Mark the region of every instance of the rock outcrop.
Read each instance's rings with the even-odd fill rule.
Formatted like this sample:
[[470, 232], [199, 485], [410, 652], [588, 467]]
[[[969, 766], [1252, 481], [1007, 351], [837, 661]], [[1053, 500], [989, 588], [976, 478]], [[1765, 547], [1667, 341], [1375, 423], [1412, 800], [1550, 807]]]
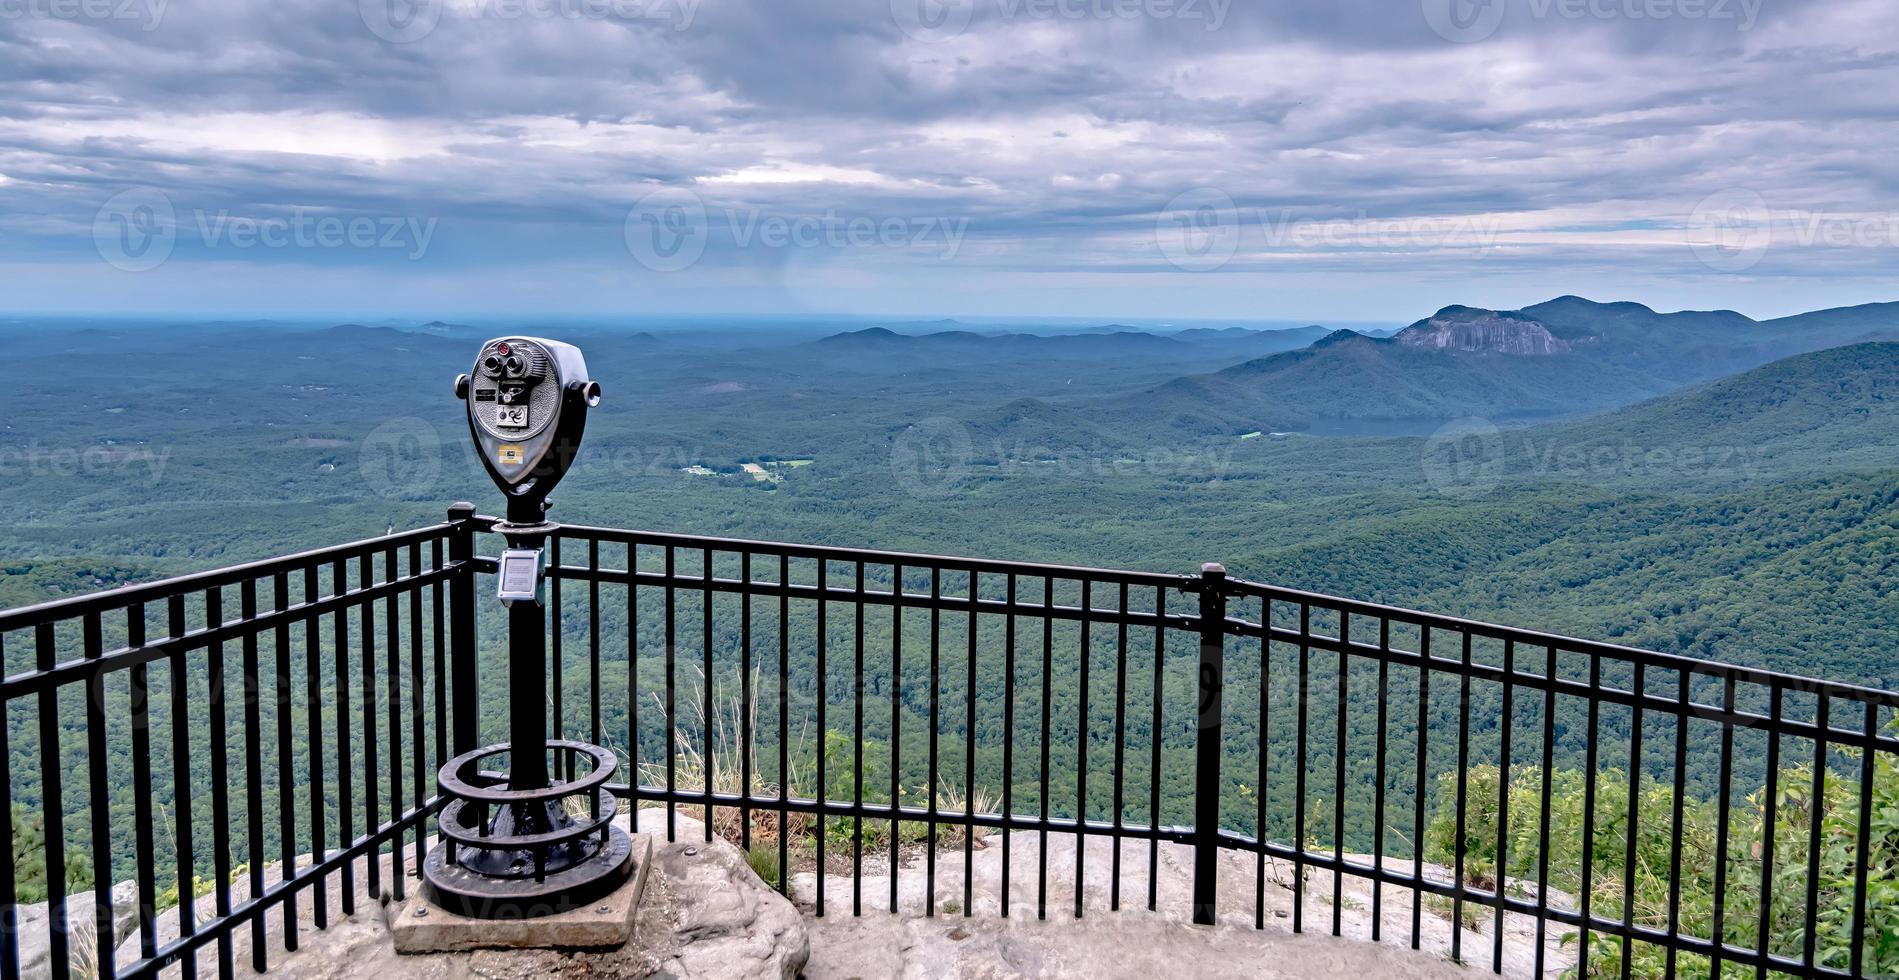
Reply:
[[[633, 977], [661, 976], [683, 980], [792, 980], [803, 972], [810, 950], [809, 932], [799, 909], [760, 880], [741, 851], [721, 839], [705, 841], [704, 825], [679, 809], [674, 841], [664, 840], [664, 809], [642, 811], [641, 831], [656, 834], [646, 888], [636, 919], [634, 939], [621, 949], [605, 952], [573, 952], [554, 950], [486, 950], [458, 953], [398, 955], [388, 925], [407, 905], [371, 899], [363, 889], [367, 866], [358, 862], [356, 915], [342, 916], [337, 876], [330, 877], [328, 929], [314, 929], [311, 891], [298, 896], [298, 951], [285, 953], [281, 944], [282, 911], [275, 909], [265, 918], [270, 977], [280, 980], [390, 980], [395, 977], [431, 980]], [[251, 929], [241, 928], [232, 933], [232, 958], [245, 971], [250, 961]], [[217, 977], [218, 953], [214, 943], [198, 953], [198, 976]], [[405, 850], [402, 866], [409, 903], [418, 900], [412, 850]], [[177, 937], [176, 909], [159, 917], [160, 943]], [[139, 958], [136, 935], [119, 950], [121, 966]], [[233, 896], [248, 896], [249, 881], [241, 876], [232, 887]], [[279, 880], [276, 865], [265, 869], [266, 887]], [[213, 898], [200, 899], [200, 916], [210, 915]], [[388, 878], [388, 857], [384, 856], [384, 881]]]
[[1395, 335], [1394, 340], [1403, 345], [1416, 348], [1525, 356], [1541, 356], [1567, 353], [1572, 349], [1567, 342], [1553, 335], [1544, 324], [1522, 313], [1493, 311], [1453, 306], [1440, 311], [1432, 317], [1414, 324]]
[[[51, 976], [50, 905], [46, 902], [17, 906], [15, 911], [22, 980], [37, 980]], [[65, 903], [69, 944], [68, 959], [73, 976], [96, 976], [97, 947], [95, 924], [94, 892], [89, 891], [70, 896]], [[125, 881], [112, 888], [114, 946], [136, 931], [138, 894], [135, 882]]]

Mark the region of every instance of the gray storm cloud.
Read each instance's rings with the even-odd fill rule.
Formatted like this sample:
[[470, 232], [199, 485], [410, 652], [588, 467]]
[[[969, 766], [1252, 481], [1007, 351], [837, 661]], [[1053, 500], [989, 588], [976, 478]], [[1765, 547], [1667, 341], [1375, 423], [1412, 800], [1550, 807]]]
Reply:
[[[0, 0], [0, 282], [23, 308], [75, 308], [66, 297], [169, 308], [221, 281], [232, 297], [349, 292], [406, 309], [458, 295], [505, 306], [494, 271], [518, 271], [522, 305], [561, 296], [575, 308], [683, 308], [713, 286], [757, 304], [846, 309], [935, 302], [984, 281], [999, 302], [1048, 285], [1110, 301], [1122, 290], [1196, 293], [1203, 313], [1270, 316], [1273, 302], [1340, 294], [1395, 308], [1406, 288], [1431, 296], [1481, 276], [1502, 295], [1647, 288], [1683, 297], [1879, 298], [1898, 256], [1891, 106], [1899, 89], [1899, 38], [1883, 0], [1398, 0], [1254, 4], [1207, 0], [374, 0], [281, 0]], [[262, 224], [328, 217], [437, 229], [424, 255], [369, 248], [235, 248], [228, 236], [203, 236], [207, 214]], [[135, 278], [100, 258], [100, 227], [131, 241], [164, 225], [168, 257]], [[696, 260], [660, 275], [639, 260], [639, 234], [693, 242]], [[866, 235], [736, 236], [731, 229], [834, 226], [871, 229]], [[959, 247], [913, 247], [923, 229], [954, 228]], [[131, 190], [158, 203], [120, 215], [107, 206]], [[672, 210], [646, 216], [639, 203], [664, 190]], [[1177, 260], [1213, 241], [1221, 262]], [[1202, 190], [1220, 204], [1180, 210]], [[1708, 248], [1751, 260], [1709, 263]]]

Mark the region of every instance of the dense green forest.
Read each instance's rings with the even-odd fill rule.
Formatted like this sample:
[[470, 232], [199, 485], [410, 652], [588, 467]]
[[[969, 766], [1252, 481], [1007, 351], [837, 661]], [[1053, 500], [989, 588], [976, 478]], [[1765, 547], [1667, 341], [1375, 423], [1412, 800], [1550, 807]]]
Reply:
[[[553, 514], [585, 524], [1190, 574], [1214, 559], [1242, 578], [1704, 658], [1879, 686], [1899, 686], [1899, 411], [1899, 343], [1862, 341], [1899, 329], [1899, 314], [1860, 310], [1782, 324], [1564, 300], [1528, 311], [1579, 352], [1530, 364], [1481, 351], [1434, 355], [1376, 338], [1222, 330], [1146, 333], [1121, 328], [1039, 337], [1031, 324], [993, 336], [943, 325], [709, 326], [697, 331], [538, 327], [582, 345], [607, 394]], [[642, 588], [638, 597], [567, 583], [559, 608], [562, 729], [610, 745], [652, 780], [671, 743], [731, 774], [738, 717], [751, 719], [757, 785], [919, 804], [930, 794], [1110, 820], [1118, 778], [1130, 823], [1191, 821], [1195, 638], [1094, 628], [985, 615], [968, 619], [848, 603], [816, 604], [754, 600], [748, 649], [740, 599]], [[414, 327], [103, 324], [91, 329], [17, 327], [40, 344], [0, 443], [13, 520], [0, 531], [0, 606], [9, 607], [436, 523], [456, 498], [500, 507], [471, 453], [449, 381], [491, 330], [447, 324]], [[1505, 760], [1501, 686], [1475, 683], [1467, 706], [1438, 686], [1421, 703], [1417, 672], [1236, 639], [1229, 657], [1223, 822], [1240, 832], [1397, 855], [1416, 854], [1415, 808], [1442, 814], [1460, 710], [1468, 713], [1474, 764], [1512, 763], [1512, 787], [1544, 756], [1542, 699], [1516, 699]], [[414, 746], [388, 743], [391, 696], [403, 725], [420, 696], [422, 770], [434, 766], [433, 682], [412, 686], [411, 655], [433, 656], [433, 595], [352, 612], [340, 649], [328, 623], [262, 636], [257, 729], [245, 717], [238, 643], [225, 647], [229, 760], [259, 742], [269, 809], [262, 859], [284, 853], [275, 816], [285, 803], [300, 817], [290, 851], [307, 851], [312, 792], [335, 810], [342, 791], [335, 748], [313, 778], [308, 703], [332, 747], [340, 724], [352, 731], [357, 805], [366, 779], [413, 802]], [[212, 769], [207, 652], [195, 652], [178, 678], [166, 662], [150, 668], [154, 803], [163, 810], [160, 867], [170, 870], [178, 806], [187, 808], [201, 874], [249, 862], [248, 828], [225, 834], [205, 788], [221, 777], [241, 814], [248, 772]], [[22, 698], [6, 712], [16, 835], [42, 801], [38, 705]], [[1578, 699], [1554, 701], [1550, 754], [1565, 786], [1583, 766], [1588, 733]], [[499, 611], [483, 603], [484, 736], [503, 737]], [[107, 738], [114, 825], [132, 820], [130, 719], [112, 711]], [[1689, 724], [1682, 766], [1696, 808], [1713, 798], [1716, 725]], [[1674, 720], [1650, 718], [1641, 738], [1645, 778], [1673, 782]], [[63, 769], [85, 773], [84, 691], [61, 693]], [[1629, 769], [1631, 719], [1626, 708], [1599, 718], [1597, 765]], [[1003, 578], [907, 573], [905, 592], [999, 595]], [[87, 853], [90, 791], [70, 777], [61, 794], [70, 856]], [[1298, 680], [1308, 673], [1307, 826], [1296, 824]], [[1768, 775], [1752, 741], [1729, 787], [1743, 797]], [[8, 674], [31, 668], [32, 635], [0, 634]], [[194, 794], [180, 802], [170, 760], [182, 734]], [[280, 647], [293, 748], [278, 758]], [[363, 712], [364, 635], [375, 636], [373, 711]], [[187, 731], [171, 730], [172, 684], [191, 706]], [[132, 866], [132, 835], [113, 838], [115, 878]], [[862, 567], [867, 591], [892, 590], [890, 566]], [[374, 771], [362, 769], [371, 718], [382, 748]], [[1382, 743], [1390, 772], [1382, 794], [1371, 762]], [[115, 707], [130, 695], [123, 672], [106, 686]], [[1080, 602], [1078, 581], [1060, 580], [1055, 601]], [[627, 568], [625, 548], [606, 546], [602, 565]], [[833, 563], [823, 574], [845, 583], [860, 569]], [[1413, 785], [1421, 733], [1429, 779]], [[60, 633], [61, 660], [77, 655], [76, 634]], [[679, 553], [680, 573], [697, 574], [698, 552]], [[659, 549], [641, 549], [641, 568], [662, 568]], [[718, 575], [737, 575], [735, 555], [718, 554]], [[1406, 397], [1386, 399], [1397, 370]]]

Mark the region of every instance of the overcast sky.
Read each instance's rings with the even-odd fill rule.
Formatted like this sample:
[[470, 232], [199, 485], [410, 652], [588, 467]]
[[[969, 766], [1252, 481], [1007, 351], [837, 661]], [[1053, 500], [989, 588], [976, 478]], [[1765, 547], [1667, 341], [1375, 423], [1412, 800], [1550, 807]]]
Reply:
[[0, 310], [449, 316], [456, 313], [840, 313], [1408, 321], [1450, 302], [1512, 309], [1564, 293], [1765, 315], [1899, 298], [1899, 17], [1885, 0], [758, 0], [0, 0]]

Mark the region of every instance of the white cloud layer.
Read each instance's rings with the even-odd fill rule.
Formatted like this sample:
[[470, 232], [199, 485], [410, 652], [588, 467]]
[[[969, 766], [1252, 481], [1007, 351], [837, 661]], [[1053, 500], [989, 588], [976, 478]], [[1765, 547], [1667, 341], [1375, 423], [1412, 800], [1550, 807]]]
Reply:
[[[1899, 256], [1898, 39], [1888, 0], [1488, 0], [1495, 24], [1445, 27], [1442, 0], [1350, 0], [1252, 5], [951, 0], [939, 25], [887, 0], [461, 0], [142, 1], [95, 6], [0, 0], [0, 286], [16, 309], [301, 309], [696, 312], [847, 311], [1404, 319], [1448, 301], [1514, 306], [1565, 292], [1767, 314], [1893, 297]], [[205, 240], [206, 215], [273, 221], [308, 213], [439, 222], [424, 256], [390, 249], [243, 248]], [[142, 231], [171, 236], [156, 267], [128, 273], [98, 237]], [[691, 263], [642, 261], [638, 235], [698, 234]], [[1225, 203], [1206, 212], [1169, 203], [1199, 188]], [[704, 209], [649, 214], [654, 199]], [[120, 215], [126, 200], [164, 205]]]

